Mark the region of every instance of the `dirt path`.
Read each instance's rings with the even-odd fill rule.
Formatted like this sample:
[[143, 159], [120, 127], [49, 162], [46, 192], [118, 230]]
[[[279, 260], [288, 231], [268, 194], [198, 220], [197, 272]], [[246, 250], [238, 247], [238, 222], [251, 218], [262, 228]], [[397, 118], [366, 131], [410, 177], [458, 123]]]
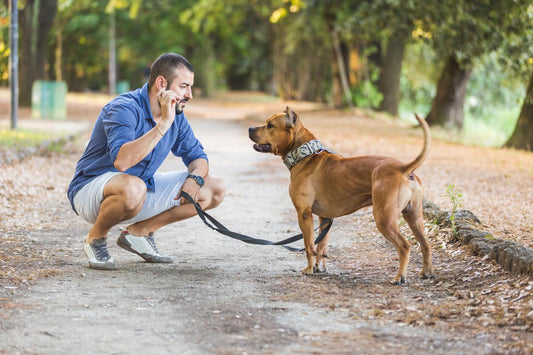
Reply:
[[[420, 251], [414, 245], [406, 286], [392, 286], [387, 282], [397, 269], [397, 257], [392, 245], [377, 233], [369, 208], [336, 220], [330, 245], [329, 273], [305, 278], [299, 273], [306, 262], [304, 256], [278, 247], [254, 246], [231, 240], [203, 226], [198, 218], [164, 228], [157, 234], [161, 250], [175, 257], [176, 263], [169, 265], [151, 265], [113, 245], [119, 229], [112, 231], [110, 251], [119, 265], [118, 272], [104, 272], [88, 269], [80, 246], [88, 226], [75, 217], [64, 200], [51, 199], [38, 199], [27, 210], [14, 213], [13, 218], [37, 219], [36, 225], [8, 225], [8, 232], [20, 236], [20, 247], [9, 249], [21, 254], [39, 254], [40, 258], [18, 266], [22, 269], [30, 267], [43, 270], [37, 281], [23, 280], [16, 286], [4, 285], [0, 293], [0, 354], [34, 353], [41, 354], [82, 353], [128, 354], [141, 353], [210, 354], [413, 354], [459, 354], [531, 353], [533, 349], [533, 302], [531, 298], [533, 283], [528, 278], [511, 276], [496, 266], [469, 255], [468, 251], [452, 246], [442, 248], [444, 237], [428, 225], [438, 277], [431, 280], [418, 280], [417, 275], [421, 267]], [[212, 173], [224, 177], [228, 193], [222, 205], [212, 213], [229, 227], [255, 236], [276, 240], [298, 233], [296, 217], [287, 193], [288, 172], [278, 158], [253, 152], [246, 133], [247, 127], [241, 121], [193, 119], [192, 124], [210, 155]], [[37, 157], [14, 168], [24, 171], [30, 166], [50, 164], [51, 169], [63, 168], [57, 164], [74, 164], [80, 151], [54, 158]], [[163, 169], [172, 169], [181, 162], [169, 158]], [[1, 269], [3, 273], [18, 272], [7, 267]]]
[[[330, 245], [328, 274], [303, 277], [300, 273], [306, 262], [304, 256], [278, 247], [254, 246], [231, 240], [205, 227], [198, 218], [164, 228], [157, 234], [161, 250], [175, 257], [176, 263], [169, 265], [150, 265], [114, 245], [118, 230], [111, 232], [110, 251], [120, 267], [116, 272], [93, 271], [87, 267], [81, 244], [89, 226], [73, 215], [65, 198], [65, 189], [84, 142], [77, 142], [67, 153], [29, 159], [0, 171], [4, 191], [0, 195], [5, 213], [1, 216], [0, 271], [0, 353], [12, 354], [113, 353], [236, 354], [458, 354], [533, 353], [533, 283], [529, 278], [510, 275], [491, 263], [471, 256], [468, 250], [446, 243], [447, 237], [428, 224], [427, 232], [431, 240], [437, 274], [433, 280], [418, 280], [417, 275], [421, 267], [421, 255], [414, 241], [407, 286], [392, 286], [388, 282], [399, 264], [394, 249], [377, 231], [369, 209], [335, 220]], [[228, 192], [225, 201], [213, 214], [229, 227], [240, 232], [271, 240], [278, 240], [298, 233], [296, 217], [287, 192], [288, 172], [278, 158], [254, 152], [247, 138], [247, 125], [241, 118], [252, 110], [249, 106], [237, 108], [206, 105], [208, 109], [191, 111], [191, 123], [209, 153], [212, 173], [225, 178]], [[386, 137], [388, 144], [383, 144], [362, 127], [357, 127], [359, 149], [399, 150], [407, 158], [420, 142], [397, 130]], [[315, 129], [328, 128], [324, 138], [346, 152], [354, 148], [341, 143], [342, 130], [311, 116], [309, 123]], [[168, 159], [163, 168], [171, 169], [182, 164], [175, 159]], [[428, 165], [425, 176], [438, 175], [439, 168]], [[430, 194], [438, 195], [434, 180], [429, 179]], [[378, 125], [382, 123], [363, 122], [361, 126]]]

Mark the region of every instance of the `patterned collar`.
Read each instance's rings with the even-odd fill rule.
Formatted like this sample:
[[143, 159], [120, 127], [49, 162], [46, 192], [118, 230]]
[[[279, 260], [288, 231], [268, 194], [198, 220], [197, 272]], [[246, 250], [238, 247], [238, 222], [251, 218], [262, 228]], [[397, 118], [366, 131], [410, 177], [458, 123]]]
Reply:
[[290, 170], [299, 163], [303, 159], [314, 154], [318, 154], [324, 151], [331, 152], [331, 151], [324, 147], [320, 141], [315, 139], [305, 143], [296, 149], [288, 153], [283, 160], [284, 163], [287, 167]]

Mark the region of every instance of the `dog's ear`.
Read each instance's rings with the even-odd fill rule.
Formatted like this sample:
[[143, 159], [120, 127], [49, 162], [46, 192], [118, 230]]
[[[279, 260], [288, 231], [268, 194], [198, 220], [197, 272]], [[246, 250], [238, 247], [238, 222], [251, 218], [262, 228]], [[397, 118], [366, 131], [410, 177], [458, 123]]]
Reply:
[[298, 117], [296, 113], [289, 107], [287, 106], [285, 110], [285, 111], [287, 118], [287, 126], [291, 128], [293, 128], [295, 125], [298, 119]]

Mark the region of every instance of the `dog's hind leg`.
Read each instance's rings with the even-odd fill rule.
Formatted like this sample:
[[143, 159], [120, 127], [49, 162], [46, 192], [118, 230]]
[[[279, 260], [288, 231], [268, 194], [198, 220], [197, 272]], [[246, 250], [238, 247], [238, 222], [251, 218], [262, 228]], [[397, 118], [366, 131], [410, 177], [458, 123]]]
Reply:
[[391, 282], [393, 284], [403, 284], [406, 280], [406, 271], [409, 259], [411, 245], [404, 236], [400, 232], [398, 224], [398, 216], [400, 212], [397, 208], [392, 206], [386, 209], [377, 209], [378, 206], [374, 205], [373, 213], [378, 228], [385, 238], [391, 242], [396, 247], [398, 254], [400, 263], [398, 272]]
[[391, 282], [393, 284], [398, 285], [402, 284], [406, 282], [406, 271], [409, 260], [410, 250], [410, 245], [406, 238], [402, 235], [399, 229], [396, 221], [379, 221], [376, 219], [377, 224], [380, 231], [385, 237], [388, 240], [396, 247], [398, 254], [400, 263], [398, 272]]
[[[330, 232], [329, 230], [322, 240], [318, 243], [317, 248], [316, 263], [314, 267], [314, 272], [319, 273], [323, 273], [327, 271], [326, 265], [327, 251], [327, 247], [329, 240]], [[320, 233], [328, 226], [323, 226], [323, 224], [326, 219], [327, 218], [319, 217], [320, 229]], [[319, 267], [322, 262], [322, 269]]]
[[408, 224], [419, 244], [422, 252], [423, 260], [423, 265], [420, 277], [423, 278], [432, 278], [434, 274], [434, 268], [432, 262], [432, 254], [430, 245], [424, 235], [424, 225], [422, 203], [422, 196], [420, 192], [415, 192], [413, 195], [414, 198], [413, 203], [413, 210], [402, 214]]

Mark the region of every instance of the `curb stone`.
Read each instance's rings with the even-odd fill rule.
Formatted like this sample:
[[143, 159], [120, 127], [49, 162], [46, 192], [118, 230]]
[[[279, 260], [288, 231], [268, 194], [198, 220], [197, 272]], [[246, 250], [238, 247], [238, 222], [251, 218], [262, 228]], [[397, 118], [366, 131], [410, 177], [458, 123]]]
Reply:
[[[455, 226], [457, 233], [451, 239], [452, 242], [458, 242], [462, 245], [470, 245], [474, 255], [483, 256], [487, 256], [499, 264], [503, 269], [515, 274], [521, 274], [533, 276], [533, 249], [515, 242], [497, 238], [487, 232], [477, 229], [482, 226], [480, 221], [470, 210], [457, 210], [455, 214]], [[451, 226], [451, 212], [440, 210], [438, 206], [430, 201], [424, 200], [424, 216], [428, 221], [432, 221], [442, 228]]]

